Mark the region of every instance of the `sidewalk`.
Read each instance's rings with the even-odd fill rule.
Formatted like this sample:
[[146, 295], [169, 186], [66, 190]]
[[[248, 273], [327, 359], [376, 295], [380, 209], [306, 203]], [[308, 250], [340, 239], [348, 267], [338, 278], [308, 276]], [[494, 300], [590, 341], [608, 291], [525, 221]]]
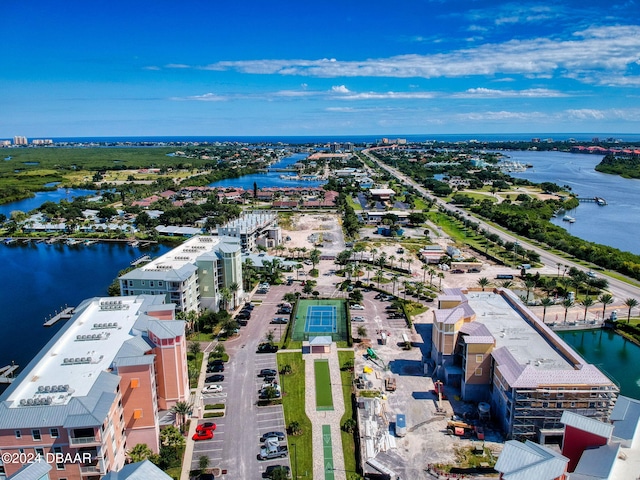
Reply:
[[[338, 356], [335, 344], [333, 344], [331, 354], [305, 354], [303, 357], [305, 361], [305, 411], [312, 424], [313, 464], [313, 479], [324, 480], [326, 472], [337, 480], [346, 480], [344, 457], [340, 430], [341, 426], [340, 422], [345, 410]], [[316, 411], [316, 397], [314, 360], [328, 359], [330, 374], [333, 405], [334, 411]], [[329, 425], [331, 433], [332, 459], [324, 459], [323, 425]], [[329, 465], [335, 470], [328, 470], [324, 467]]]

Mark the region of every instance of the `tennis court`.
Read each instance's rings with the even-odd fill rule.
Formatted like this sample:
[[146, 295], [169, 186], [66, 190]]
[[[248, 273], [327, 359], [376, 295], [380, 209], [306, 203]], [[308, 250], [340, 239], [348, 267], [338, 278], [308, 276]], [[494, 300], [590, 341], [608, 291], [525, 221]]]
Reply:
[[307, 300], [305, 299], [298, 302], [295, 314], [292, 336], [292, 340], [309, 340], [309, 337], [318, 336], [331, 336], [334, 341], [348, 340], [348, 335], [346, 325], [346, 306], [344, 300]]

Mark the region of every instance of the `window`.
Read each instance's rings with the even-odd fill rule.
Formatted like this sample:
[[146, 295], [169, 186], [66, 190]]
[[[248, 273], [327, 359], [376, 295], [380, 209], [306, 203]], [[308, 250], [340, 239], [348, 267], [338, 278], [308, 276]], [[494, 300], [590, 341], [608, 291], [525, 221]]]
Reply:
[[20, 437], [21, 439], [21, 430], [15, 430], [15, 438], [19, 439]]
[[146, 285], [146, 281], [144, 280], [142, 280], [141, 283], [142, 286], [145, 286]]
[[35, 454], [41, 458], [44, 457], [44, 449], [40, 447], [36, 447], [35, 449], [34, 447]]
[[562, 387], [558, 387], [557, 397], [560, 398], [562, 398], [564, 395], [564, 388]]
[[575, 408], [576, 404], [576, 402], [571, 402], [571, 407], [574, 408]]
[[153, 288], [154, 286], [155, 288], [155, 283], [154, 281], [150, 281], [150, 282], [149, 286]]
[[[54, 454], [62, 454], [62, 447], [53, 447], [52, 450]], [[65, 464], [63, 463], [56, 463], [56, 468], [59, 470], [65, 470]]]
[[39, 429], [33, 429], [32, 432], [32, 437], [34, 441], [40, 441], [41, 439], [41, 433]]
[[476, 357], [476, 363], [480, 363], [483, 362], [484, 357], [485, 356], [481, 354], [477, 354]]
[[563, 408], [563, 402], [556, 402], [556, 408], [561, 409]]
[[594, 402], [589, 402], [589, 408], [594, 408], [596, 407], [596, 403]]
[[133, 287], [134, 284], [133, 280], [129, 280], [129, 286], [132, 287]]
[[58, 438], [59, 436], [59, 432], [57, 428], [51, 428], [50, 431], [50, 436], [53, 438]]
[[474, 375], [477, 376], [482, 376], [482, 368], [476, 368], [475, 371]]
[[163, 281], [158, 281], [158, 285], [159, 287], [163, 287], [163, 283], [164, 285]]
[[548, 408], [549, 404], [548, 402], [543, 402], [542, 404], [543, 408]]

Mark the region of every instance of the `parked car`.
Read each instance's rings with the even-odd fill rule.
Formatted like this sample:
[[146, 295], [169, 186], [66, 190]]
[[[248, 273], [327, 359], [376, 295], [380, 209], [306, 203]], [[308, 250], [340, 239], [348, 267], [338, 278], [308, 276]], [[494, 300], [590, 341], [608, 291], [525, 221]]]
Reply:
[[209, 431], [213, 431], [215, 430], [217, 426], [215, 423], [211, 422], [206, 422], [202, 424], [199, 424], [196, 428], [196, 432], [204, 431], [211, 430]]
[[224, 361], [222, 359], [218, 359], [210, 358], [208, 361], [209, 365], [224, 365]]
[[252, 303], [248, 302], [246, 302], [243, 308], [248, 308], [246, 309], [252, 310], [254, 309], [254, 305]]
[[261, 448], [260, 452], [258, 455], [258, 460], [266, 460], [278, 458], [283, 458], [287, 456], [288, 451], [287, 446], [279, 446], [275, 448], [269, 448], [265, 447]]
[[217, 393], [222, 392], [223, 388], [221, 385], [213, 384], [211, 385], [207, 385], [202, 389], [202, 393]]
[[276, 317], [270, 322], [273, 324], [286, 324], [288, 323], [288, 319], [285, 317]]
[[214, 435], [214, 434], [212, 430], [204, 430], [202, 431], [198, 431], [193, 435], [192, 440], [197, 441], [213, 439]]
[[223, 364], [211, 364], [207, 366], [207, 373], [211, 373], [224, 372], [225, 368]]
[[354, 322], [365, 322], [365, 317], [361, 316], [354, 316], [350, 319]]
[[464, 270], [460, 269], [452, 269], [451, 272], [453, 274], [461, 274], [465, 273]]
[[286, 478], [290, 478], [291, 474], [290, 468], [285, 465], [269, 465], [266, 469], [262, 476], [263, 478], [270, 479], [275, 478], [277, 473], [278, 477], [276, 478], [282, 478], [283, 474]]
[[257, 353], [275, 353], [278, 351], [278, 347], [275, 345], [268, 343], [262, 343], [258, 345], [257, 349]]
[[350, 306], [350, 309], [357, 310], [364, 310], [364, 307], [362, 305], [358, 304], [354, 304]]
[[284, 441], [286, 437], [284, 432], [275, 431], [271, 431], [266, 433], [261, 436], [260, 441], [262, 443], [266, 441], [267, 439], [272, 438], [277, 438], [278, 441]]
[[258, 375], [260, 377], [276, 376], [277, 372], [275, 369], [262, 369]]
[[480, 271], [480, 269], [475, 267], [471, 268], [470, 268], [466, 271], [469, 273], [479, 273]]
[[205, 378], [205, 383], [218, 383], [224, 381], [224, 375], [220, 374], [215, 374]]

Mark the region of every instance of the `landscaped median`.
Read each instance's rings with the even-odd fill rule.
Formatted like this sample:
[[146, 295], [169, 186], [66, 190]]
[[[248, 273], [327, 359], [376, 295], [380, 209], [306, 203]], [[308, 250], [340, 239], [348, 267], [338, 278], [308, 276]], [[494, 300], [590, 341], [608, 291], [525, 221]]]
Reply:
[[[358, 472], [356, 456], [356, 448], [355, 437], [356, 427], [353, 409], [352, 386], [354, 355], [354, 351], [339, 351], [338, 353], [340, 368], [340, 373], [345, 412], [341, 420], [341, 433], [342, 445], [346, 472]], [[350, 478], [355, 477], [353, 473]]]
[[[300, 477], [313, 478], [313, 451], [311, 423], [305, 412], [305, 365], [301, 353], [277, 353], [278, 370], [282, 371], [285, 365], [289, 365], [292, 369], [290, 374], [281, 374], [280, 378], [283, 395], [283, 403], [285, 419], [288, 431], [288, 444], [292, 468], [297, 464], [297, 472]], [[298, 435], [288, 427], [295, 423], [299, 429]]]

